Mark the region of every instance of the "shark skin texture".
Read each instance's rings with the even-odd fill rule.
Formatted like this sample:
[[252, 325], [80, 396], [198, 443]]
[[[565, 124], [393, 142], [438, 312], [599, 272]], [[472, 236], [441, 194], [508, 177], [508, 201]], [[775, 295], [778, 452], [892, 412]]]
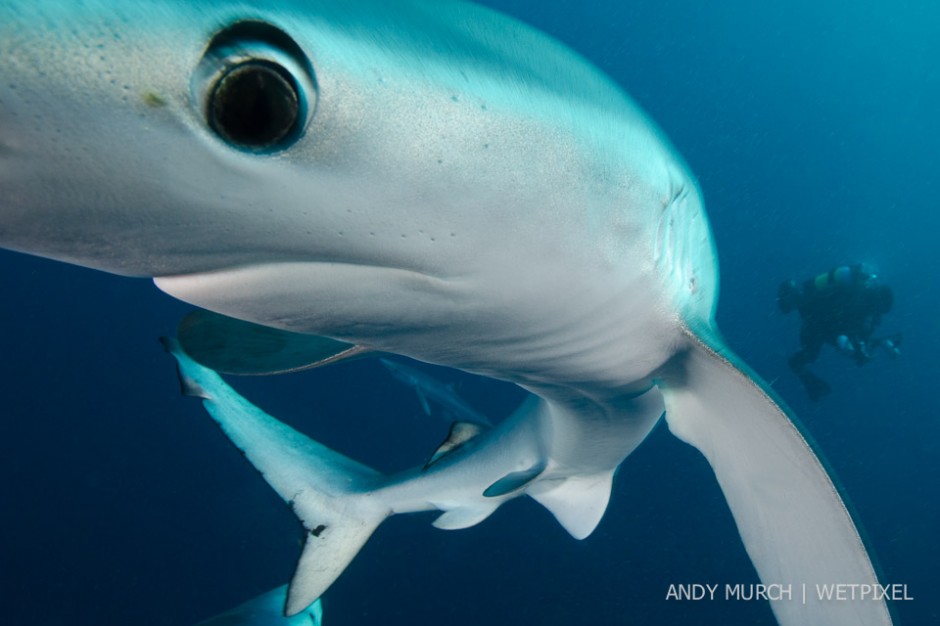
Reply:
[[[641, 443], [663, 415], [671, 432], [700, 451], [711, 465], [757, 573], [765, 584], [878, 584], [874, 566], [835, 482], [786, 407], [724, 343], [713, 319], [718, 295], [717, 257], [699, 189], [687, 167], [652, 121], [613, 82], [568, 48], [515, 20], [471, 3], [427, 0], [220, 1], [10, 0], [0, 8], [0, 247], [128, 276], [151, 277], [161, 291], [198, 307], [249, 325], [314, 340], [317, 362], [331, 361], [326, 347], [400, 355], [516, 384], [532, 396], [511, 416], [489, 431], [465, 436], [432, 463], [397, 477], [385, 477], [280, 425], [171, 344], [188, 393], [202, 397], [207, 409], [304, 522], [308, 539], [287, 595], [286, 613], [299, 614], [329, 588], [381, 521], [393, 513], [438, 509], [438, 527], [456, 529], [478, 524], [509, 498], [527, 495], [547, 507], [574, 538], [588, 537], [604, 515], [615, 470]], [[810, 602], [770, 601], [780, 625], [890, 625], [885, 601]]]

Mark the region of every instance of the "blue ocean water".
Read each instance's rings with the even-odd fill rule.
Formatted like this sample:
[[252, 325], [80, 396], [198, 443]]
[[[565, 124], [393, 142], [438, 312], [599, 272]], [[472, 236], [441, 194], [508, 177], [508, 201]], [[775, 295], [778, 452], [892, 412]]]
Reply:
[[[487, 3], [557, 36], [609, 73], [655, 118], [700, 178], [719, 251], [723, 279], [718, 321], [730, 344], [797, 412], [844, 486], [886, 582], [906, 584], [914, 600], [893, 604], [898, 625], [938, 624], [940, 499], [936, 379], [940, 375], [936, 239], [940, 129], [940, 7], [930, 2], [798, 0], [774, 6], [738, 0], [715, 3], [645, 0], [563, 3], [506, 0]], [[300, 530], [292, 515], [193, 403], [179, 395], [172, 363], [157, 343], [188, 309], [142, 280], [125, 279], [0, 251], [0, 348], [0, 422], [2, 623], [38, 625], [189, 625], [288, 580], [299, 552]], [[532, 501], [513, 501], [472, 530], [445, 532], [430, 527], [431, 516], [400, 516], [385, 523], [325, 599], [326, 624], [774, 624], [769, 608], [758, 602], [679, 602], [665, 599], [670, 583], [744, 583], [757, 581], [710, 470], [700, 455], [659, 427], [618, 473], [609, 511], [594, 536], [577, 543]], [[384, 471], [423, 462], [447, 431], [445, 423], [424, 417], [413, 395], [372, 360], [296, 375], [237, 383], [254, 402], [327, 444]], [[905, 332], [904, 355], [897, 361], [880, 359], [863, 368], [825, 352], [817, 367], [835, 389], [819, 404], [810, 403], [785, 364], [797, 344], [798, 321], [777, 312], [774, 298], [780, 280], [805, 278], [844, 261], [871, 263], [895, 290], [896, 303], [883, 328]], [[428, 369], [446, 381], [461, 381], [461, 394], [479, 409], [499, 418], [519, 401], [518, 391], [452, 372]]]

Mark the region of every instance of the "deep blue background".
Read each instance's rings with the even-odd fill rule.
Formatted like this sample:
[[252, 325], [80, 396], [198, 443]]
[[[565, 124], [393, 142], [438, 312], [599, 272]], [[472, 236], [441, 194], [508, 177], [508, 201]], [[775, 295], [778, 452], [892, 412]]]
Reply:
[[[852, 500], [887, 582], [906, 583], [915, 600], [894, 607], [899, 624], [940, 624], [937, 605], [940, 515], [936, 387], [938, 383], [937, 197], [940, 156], [940, 8], [935, 2], [801, 0], [773, 5], [742, 0], [702, 3], [680, 0], [562, 3], [507, 1], [490, 3], [554, 34], [607, 71], [660, 123], [701, 180], [720, 253], [723, 287], [718, 321], [732, 346], [790, 403], [819, 444]], [[156, 343], [187, 309], [142, 280], [124, 279], [4, 252], [0, 254], [0, 499], [0, 571], [4, 576], [0, 622], [20, 625], [188, 625], [287, 580], [298, 555], [300, 531], [292, 516], [192, 402], [179, 396], [171, 361]], [[325, 599], [327, 624], [773, 624], [768, 608], [758, 603], [681, 603], [664, 600], [670, 582], [750, 582], [755, 578], [709, 468], [699, 455], [660, 427], [619, 472], [608, 514], [593, 537], [576, 543], [533, 501], [513, 501], [475, 529], [448, 533], [430, 528], [431, 516], [404, 516], [385, 523]], [[413, 396], [374, 362], [363, 361], [313, 373], [237, 383], [253, 400], [322, 441], [386, 471], [422, 462], [447, 430], [443, 422], [423, 417]], [[778, 314], [773, 298], [780, 279], [805, 277], [852, 259], [869, 262], [895, 287], [896, 305], [884, 329], [905, 331], [904, 358], [858, 369], [827, 352], [818, 365], [836, 391], [817, 406], [808, 402], [784, 363], [796, 344], [797, 320]], [[462, 394], [480, 408], [500, 416], [519, 398], [515, 391], [445, 371], [439, 376], [463, 381]]]

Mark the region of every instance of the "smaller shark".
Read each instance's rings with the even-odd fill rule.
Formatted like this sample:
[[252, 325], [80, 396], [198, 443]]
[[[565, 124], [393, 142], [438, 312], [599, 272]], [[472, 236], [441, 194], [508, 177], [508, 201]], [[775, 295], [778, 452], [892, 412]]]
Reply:
[[431, 376], [419, 370], [385, 358], [378, 359], [389, 371], [395, 379], [413, 388], [426, 415], [432, 416], [429, 400], [439, 405], [452, 420], [458, 422], [467, 422], [492, 428], [492, 422], [484, 415], [474, 409], [458, 396], [452, 384], [443, 383]]
[[322, 626], [322, 604], [319, 599], [309, 607], [296, 615], [289, 617], [284, 616], [283, 611], [288, 585], [282, 585], [221, 614], [201, 622], [195, 626]]

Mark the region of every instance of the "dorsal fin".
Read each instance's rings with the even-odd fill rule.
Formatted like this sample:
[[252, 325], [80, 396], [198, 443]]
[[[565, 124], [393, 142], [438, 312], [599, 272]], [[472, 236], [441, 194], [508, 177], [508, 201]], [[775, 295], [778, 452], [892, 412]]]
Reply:
[[205, 310], [197, 310], [187, 315], [180, 323], [177, 334], [184, 351], [197, 362], [220, 373], [243, 375], [263, 375], [293, 372], [325, 365], [365, 355], [373, 351], [368, 348], [324, 337], [290, 332], [239, 320]]
[[453, 423], [446, 438], [439, 446], [428, 462], [424, 465], [425, 470], [443, 457], [461, 447], [468, 441], [480, 434], [485, 429], [482, 425], [472, 422], [458, 421]]

